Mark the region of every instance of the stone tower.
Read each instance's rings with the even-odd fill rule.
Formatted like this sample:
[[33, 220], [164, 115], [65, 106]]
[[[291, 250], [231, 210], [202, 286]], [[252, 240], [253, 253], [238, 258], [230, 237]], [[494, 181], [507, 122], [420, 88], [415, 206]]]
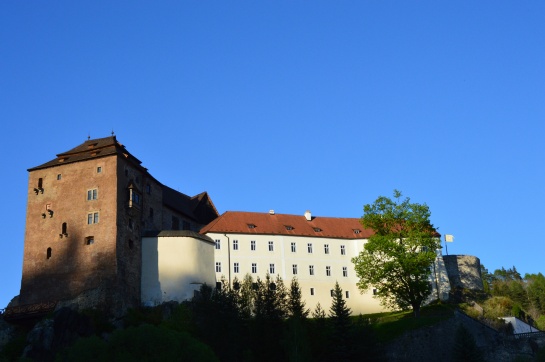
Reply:
[[198, 231], [204, 225], [216, 218], [218, 214], [206, 192], [193, 197], [185, 195], [163, 185], [150, 175], [138, 159], [129, 153], [124, 146], [112, 137], [89, 140], [42, 165], [29, 169], [29, 179], [22, 281], [18, 306], [78, 299], [83, 307], [104, 307], [116, 313], [140, 304], [141, 272], [142, 265], [141, 248], [141, 236], [149, 231], [185, 229]]

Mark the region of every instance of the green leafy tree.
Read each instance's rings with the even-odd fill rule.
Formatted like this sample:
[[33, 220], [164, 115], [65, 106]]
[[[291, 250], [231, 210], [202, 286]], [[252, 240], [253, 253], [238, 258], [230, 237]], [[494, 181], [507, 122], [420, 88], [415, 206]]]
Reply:
[[352, 259], [356, 273], [359, 278], [358, 287], [363, 292], [373, 287], [377, 289], [376, 297], [380, 299], [382, 305], [391, 308], [405, 308], [412, 307], [415, 317], [419, 317], [420, 308], [422, 303], [431, 293], [431, 286], [429, 282], [430, 268], [436, 257], [436, 250], [441, 246], [435, 230], [430, 221], [430, 210], [426, 204], [411, 203], [409, 198], [401, 199], [402, 195], [400, 191], [394, 189], [394, 200], [387, 197], [381, 196], [372, 204], [364, 205], [364, 214], [361, 220], [363, 227], [371, 229], [375, 232], [369, 239], [360, 255]]

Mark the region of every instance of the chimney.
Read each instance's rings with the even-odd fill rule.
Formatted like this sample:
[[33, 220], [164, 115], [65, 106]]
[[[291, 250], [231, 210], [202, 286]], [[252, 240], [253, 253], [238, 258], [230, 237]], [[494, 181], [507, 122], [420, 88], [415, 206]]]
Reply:
[[272, 208], [269, 212], [270, 215], [274, 215], [275, 213], [275, 212]]
[[312, 219], [311, 212], [308, 210], [306, 210], [304, 215], [307, 221], [311, 221]]

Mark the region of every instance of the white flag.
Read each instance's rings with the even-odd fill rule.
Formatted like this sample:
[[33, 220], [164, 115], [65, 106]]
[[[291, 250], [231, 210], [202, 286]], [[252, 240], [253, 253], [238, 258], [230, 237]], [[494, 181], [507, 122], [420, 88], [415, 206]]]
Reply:
[[445, 237], [445, 241], [448, 242], [453, 242], [454, 240], [454, 236], [450, 234], [446, 234]]

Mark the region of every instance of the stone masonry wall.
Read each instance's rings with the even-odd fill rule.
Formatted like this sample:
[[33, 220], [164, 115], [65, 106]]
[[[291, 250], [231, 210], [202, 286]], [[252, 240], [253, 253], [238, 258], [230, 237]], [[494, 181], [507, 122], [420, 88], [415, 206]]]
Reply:
[[474, 290], [483, 290], [483, 285], [481, 275], [480, 261], [478, 257], [467, 255], [444, 255], [443, 257], [449, 278], [450, 284], [452, 289], [459, 287]]

